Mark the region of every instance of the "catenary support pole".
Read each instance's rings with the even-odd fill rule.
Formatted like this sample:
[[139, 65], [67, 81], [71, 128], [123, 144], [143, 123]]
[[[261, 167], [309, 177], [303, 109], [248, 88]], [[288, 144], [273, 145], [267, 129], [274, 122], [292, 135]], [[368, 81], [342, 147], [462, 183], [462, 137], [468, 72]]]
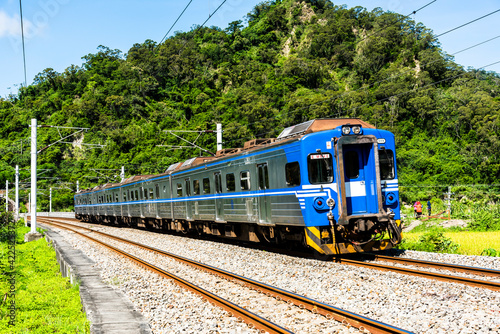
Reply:
[[221, 123], [217, 123], [217, 151], [223, 150], [222, 149], [222, 125]]
[[36, 222], [37, 206], [37, 119], [31, 119], [31, 202], [30, 204], [31, 208], [30, 213], [31, 211], [31, 228], [30, 233], [36, 233], [36, 227], [37, 220]]
[[125, 179], [125, 168], [123, 165], [121, 168], [121, 174], [120, 172], [121, 181], [119, 182], [123, 183]]
[[52, 211], [52, 188], [50, 188], [49, 201], [49, 213], [53, 212]]
[[76, 184], [76, 193], [80, 192], [79, 191], [79, 182], [77, 179]]
[[15, 220], [18, 220], [19, 218], [19, 167], [20, 166], [16, 165], [15, 180], [15, 210], [14, 208], [15, 216]]
[[6, 203], [6, 212], [8, 212], [8, 202], [9, 198], [8, 196], [9, 186], [8, 188], [9, 184], [9, 182], [10, 181], [6, 180], [6, 191], [5, 195]]

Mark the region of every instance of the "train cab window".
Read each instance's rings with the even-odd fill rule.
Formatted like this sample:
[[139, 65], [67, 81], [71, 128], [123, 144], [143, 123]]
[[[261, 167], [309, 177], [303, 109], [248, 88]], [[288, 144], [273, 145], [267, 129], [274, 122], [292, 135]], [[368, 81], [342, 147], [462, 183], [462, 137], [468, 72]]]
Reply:
[[350, 179], [357, 179], [359, 176], [359, 162], [358, 153], [355, 151], [349, 151], [344, 154], [344, 158], [345, 164], [344, 163], [346, 176]]
[[250, 172], [248, 171], [242, 171], [240, 174], [240, 180], [241, 190], [249, 190], [251, 189], [250, 176]]
[[156, 184], [155, 187], [156, 195], [156, 199], [159, 199], [160, 197], [160, 189], [158, 184]]
[[329, 183], [333, 182], [333, 166], [332, 157], [330, 153], [319, 153], [317, 154], [310, 154], [307, 159], [308, 163], [308, 172], [309, 182], [312, 184], [316, 184]]
[[292, 163], [287, 163], [285, 166], [285, 170], [286, 182], [287, 186], [299, 186], [301, 182], [300, 179], [300, 166], [298, 162], [290, 162]]
[[203, 181], [203, 186], [204, 194], [209, 194], [211, 190], [210, 189], [210, 183], [209, 178], [204, 178]]
[[194, 195], [199, 195], [200, 193], [200, 187], [199, 180], [193, 180], [193, 189]]
[[229, 192], [231, 192], [235, 191], [235, 177], [233, 173], [228, 173], [230, 174], [226, 174], [226, 190]]
[[182, 197], [183, 194], [182, 185], [181, 183], [177, 183], [177, 195], [178, 197]]
[[392, 150], [382, 149], [378, 151], [379, 156], [380, 172], [380, 176], [381, 180], [391, 180], [395, 178], [394, 154]]

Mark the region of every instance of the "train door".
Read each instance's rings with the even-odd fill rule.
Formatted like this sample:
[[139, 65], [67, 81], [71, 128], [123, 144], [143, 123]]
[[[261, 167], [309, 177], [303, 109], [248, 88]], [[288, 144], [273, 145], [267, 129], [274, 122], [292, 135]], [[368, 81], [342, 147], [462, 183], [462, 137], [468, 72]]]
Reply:
[[191, 195], [190, 179], [186, 177], [185, 182], [185, 192], [186, 198], [185, 202], [186, 208], [186, 219], [191, 220], [192, 218], [192, 203], [189, 199], [189, 198]]
[[270, 197], [266, 195], [269, 188], [269, 182], [268, 167], [267, 163], [257, 164], [258, 178], [258, 186], [260, 191], [259, 196], [257, 196], [258, 205], [259, 209], [259, 223], [264, 224], [271, 223], [271, 212]]
[[223, 216], [223, 200], [220, 196], [222, 192], [221, 172], [216, 172], [214, 173], [215, 193], [215, 205], [216, 217], [216, 221], [221, 221], [224, 219]]
[[375, 178], [375, 166], [374, 159], [371, 155], [372, 149], [372, 144], [361, 144], [357, 145], [345, 145], [343, 149], [344, 163], [344, 175], [346, 195], [347, 215], [357, 215], [369, 213], [377, 213], [378, 211]]

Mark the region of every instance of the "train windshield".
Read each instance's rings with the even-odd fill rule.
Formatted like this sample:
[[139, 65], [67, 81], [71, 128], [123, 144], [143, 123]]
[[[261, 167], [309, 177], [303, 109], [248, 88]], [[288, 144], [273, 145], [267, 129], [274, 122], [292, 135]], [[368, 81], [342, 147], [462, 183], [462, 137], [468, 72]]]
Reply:
[[378, 151], [379, 155], [380, 171], [380, 176], [381, 180], [391, 180], [395, 178], [394, 159], [394, 154], [392, 150], [382, 149]]
[[318, 154], [310, 154], [308, 157], [308, 172], [309, 180], [311, 184], [329, 183], [333, 182], [333, 168], [332, 157], [330, 153], [320, 153]]

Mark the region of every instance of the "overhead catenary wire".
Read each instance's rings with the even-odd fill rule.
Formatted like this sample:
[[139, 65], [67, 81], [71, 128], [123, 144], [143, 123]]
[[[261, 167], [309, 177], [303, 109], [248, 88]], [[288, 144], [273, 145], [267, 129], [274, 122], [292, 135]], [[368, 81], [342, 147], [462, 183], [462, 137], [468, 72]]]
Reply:
[[451, 32], [461, 28], [475, 22], [487, 17], [498, 12], [500, 12], [500, 9], [499, 9], [483, 16], [468, 22], [457, 27], [451, 29], [447, 31], [436, 36], [436, 38], [440, 37]]
[[186, 5], [184, 9], [177, 18], [165, 35], [159, 43], [158, 45], [160, 45], [167, 37], [170, 32], [187, 9], [192, 2], [194, 0], [190, 0], [188, 4]]
[[24, 85], [26, 88], [27, 84], [27, 78], [26, 63], [25, 50], [24, 31], [23, 21], [22, 10], [22, 0], [19, 0], [20, 10], [20, 22], [21, 26], [22, 46], [23, 54], [24, 74]]

